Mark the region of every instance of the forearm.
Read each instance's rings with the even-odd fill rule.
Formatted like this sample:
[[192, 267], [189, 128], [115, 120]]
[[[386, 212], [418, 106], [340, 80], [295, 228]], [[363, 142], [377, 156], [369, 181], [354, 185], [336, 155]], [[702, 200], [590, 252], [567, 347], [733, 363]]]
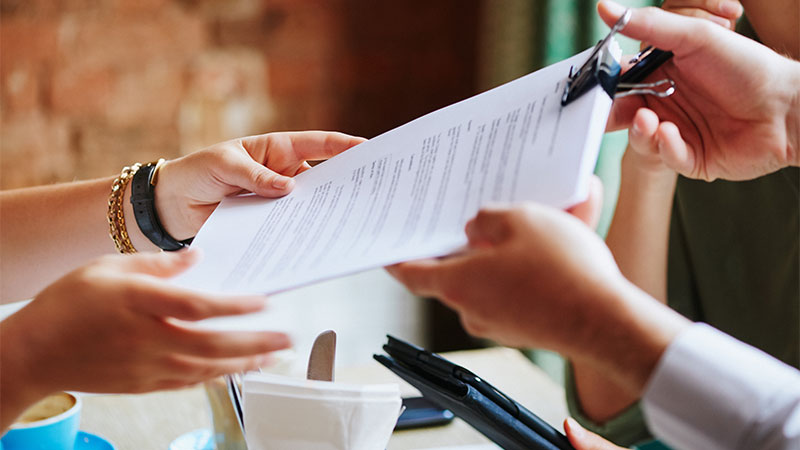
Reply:
[[[0, 192], [0, 270], [3, 279], [0, 301], [4, 303], [31, 298], [41, 289], [71, 270], [100, 255], [116, 252], [113, 241], [109, 238], [109, 227], [107, 219], [108, 203], [113, 177], [109, 178]], [[141, 250], [155, 249], [138, 229], [129, 200], [130, 188], [128, 184], [123, 201], [127, 229], [134, 247]]]
[[652, 372], [668, 345], [680, 332], [691, 324], [689, 320], [651, 298], [644, 292], [625, 280], [609, 287], [606, 292], [598, 293], [598, 303], [603, 305], [601, 309], [587, 312], [584, 329], [576, 332], [575, 341], [570, 343], [563, 351], [565, 355], [577, 364], [592, 368], [599, 374], [605, 375], [609, 382], [615, 385], [630, 398], [639, 398]]
[[[615, 213], [606, 241], [623, 275], [641, 289], [662, 302], [666, 302], [666, 275], [669, 222], [675, 186], [676, 174], [668, 170], [644, 170], [631, 148], [627, 150], [622, 162], [620, 193]], [[572, 361], [573, 373], [578, 402], [585, 416], [597, 423], [603, 423], [613, 418], [639, 399], [608, 376], [606, 372], [582, 361]]]
[[667, 169], [653, 170], [643, 166], [632, 149], [628, 149], [622, 160], [620, 192], [613, 219], [605, 242], [611, 251], [622, 273], [627, 279], [652, 296], [662, 302], [666, 302], [666, 283], [668, 242], [670, 218], [677, 176], [673, 171]]
[[800, 166], [800, 67], [800, 62], [794, 61], [789, 62], [790, 69], [789, 72], [790, 82], [786, 87], [790, 90], [787, 94], [791, 99], [787, 113], [786, 127], [787, 129], [787, 152], [789, 159], [789, 165]]

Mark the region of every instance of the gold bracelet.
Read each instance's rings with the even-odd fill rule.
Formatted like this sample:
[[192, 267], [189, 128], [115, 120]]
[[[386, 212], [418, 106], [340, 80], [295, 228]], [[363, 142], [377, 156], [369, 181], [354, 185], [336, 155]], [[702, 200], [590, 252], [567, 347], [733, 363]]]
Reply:
[[142, 165], [139, 162], [131, 166], [127, 166], [123, 168], [119, 176], [114, 180], [108, 202], [108, 213], [107, 217], [110, 229], [110, 236], [114, 243], [117, 249], [121, 253], [137, 253], [131, 242], [126, 227], [124, 215], [123, 200], [125, 191], [132, 178]]

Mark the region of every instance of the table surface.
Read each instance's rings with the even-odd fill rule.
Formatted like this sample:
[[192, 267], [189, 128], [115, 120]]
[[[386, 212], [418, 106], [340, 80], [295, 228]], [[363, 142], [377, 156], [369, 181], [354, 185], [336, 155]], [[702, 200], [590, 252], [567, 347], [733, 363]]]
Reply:
[[[201, 387], [139, 395], [84, 396], [81, 429], [104, 437], [112, 441], [118, 450], [167, 449], [172, 440], [184, 433], [201, 428], [210, 428], [210, 413], [205, 391]], [[496, 348], [446, 353], [447, 358], [475, 372], [560, 430], [561, 423], [567, 414], [563, 389], [518, 351], [506, 348]], [[387, 450], [414, 449], [487, 443], [487, 439], [464, 422], [456, 418], [451, 424], [441, 427], [394, 432]], [[376, 362], [367, 366], [337, 369], [336, 381], [359, 383], [399, 382], [404, 396], [418, 395], [417, 391]]]

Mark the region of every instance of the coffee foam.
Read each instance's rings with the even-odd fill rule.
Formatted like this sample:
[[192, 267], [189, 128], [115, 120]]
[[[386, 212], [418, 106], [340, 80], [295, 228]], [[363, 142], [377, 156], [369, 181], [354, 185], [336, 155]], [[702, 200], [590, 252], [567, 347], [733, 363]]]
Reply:
[[75, 397], [68, 393], [62, 392], [60, 393], [51, 395], [31, 406], [17, 419], [16, 424], [27, 424], [47, 419], [63, 413], [67, 411], [75, 405], [76, 401]]

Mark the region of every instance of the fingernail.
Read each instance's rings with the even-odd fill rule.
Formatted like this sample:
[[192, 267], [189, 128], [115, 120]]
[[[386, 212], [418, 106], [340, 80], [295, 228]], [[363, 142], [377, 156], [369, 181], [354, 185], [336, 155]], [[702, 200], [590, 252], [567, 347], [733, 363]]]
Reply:
[[179, 257], [180, 260], [184, 262], [193, 264], [197, 262], [201, 259], [203, 254], [201, 249], [197, 248], [189, 247], [185, 247], [179, 251], [173, 252], [165, 252], [174, 254]]
[[476, 227], [474, 219], [470, 220], [469, 220], [465, 226], [465, 233], [468, 237], [469, 236], [476, 234]]
[[293, 178], [280, 176], [274, 179], [272, 184], [274, 188], [281, 190], [288, 189], [293, 183]]
[[715, 23], [723, 27], [724, 28], [731, 28], [731, 24], [730, 20], [717, 16], [710, 16], [709, 19], [710, 20]]
[[726, 17], [739, 18], [743, 12], [743, 8], [741, 4], [737, 1], [725, 1], [720, 4], [719, 9], [720, 13]]
[[268, 355], [263, 355], [259, 357], [257, 363], [257, 367], [264, 367], [270, 365], [273, 359], [271, 355], [267, 354]]
[[641, 136], [642, 133], [640, 128], [636, 122], [634, 121], [631, 128], [631, 133], [636, 136]]
[[571, 417], [567, 417], [566, 421], [571, 434], [576, 437], [584, 436], [586, 430], [575, 420]]
[[621, 16], [626, 11], [626, 7], [614, 1], [610, 0], [601, 0], [601, 2], [606, 8], [611, 13], [616, 16]]
[[255, 304], [259, 305], [262, 309], [266, 309], [268, 305], [268, 297], [262, 296], [256, 296], [254, 302]]

